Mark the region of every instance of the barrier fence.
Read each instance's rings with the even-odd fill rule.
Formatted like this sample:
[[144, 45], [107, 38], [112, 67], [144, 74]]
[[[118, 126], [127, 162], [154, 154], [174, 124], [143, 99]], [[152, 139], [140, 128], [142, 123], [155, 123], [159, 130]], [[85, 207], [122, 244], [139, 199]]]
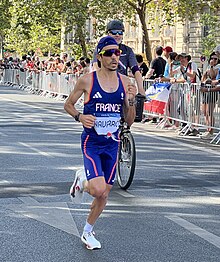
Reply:
[[[201, 92], [200, 85], [198, 84], [175, 84], [170, 85], [168, 100], [166, 101], [164, 109], [161, 110], [160, 103], [155, 106], [148, 101], [144, 103], [144, 115], [155, 117], [161, 119], [157, 126], [163, 128], [166, 124], [168, 120], [174, 122], [177, 128], [181, 123], [185, 123], [185, 127], [181, 131], [183, 135], [186, 135], [190, 128], [195, 127], [214, 129], [217, 133], [210, 142], [216, 144], [220, 143], [220, 99], [219, 92]], [[73, 89], [77, 80], [78, 80], [79, 76], [71, 74], [66, 74], [62, 73], [41, 71], [37, 73], [35, 72], [21, 71], [17, 69], [6, 69], [3, 73], [3, 82], [8, 83], [12, 83], [19, 86], [19, 88], [24, 89], [30, 92], [38, 94], [43, 96], [52, 97], [65, 100]], [[144, 80], [144, 89], [148, 91], [154, 82], [153, 80]]]

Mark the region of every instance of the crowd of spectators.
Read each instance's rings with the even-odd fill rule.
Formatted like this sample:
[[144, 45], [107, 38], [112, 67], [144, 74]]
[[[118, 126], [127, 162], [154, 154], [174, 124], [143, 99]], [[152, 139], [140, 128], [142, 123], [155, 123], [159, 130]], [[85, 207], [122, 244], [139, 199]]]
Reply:
[[[136, 59], [144, 81], [150, 79], [154, 81], [165, 82], [170, 82], [174, 88], [177, 83], [186, 83], [190, 84], [195, 83], [201, 83], [201, 87], [200, 91], [202, 93], [201, 109], [204, 114], [207, 127], [208, 126], [214, 126], [214, 110], [216, 102], [218, 101], [220, 88], [220, 46], [217, 46], [208, 59], [208, 66], [201, 76], [201, 74], [196, 63], [192, 60], [191, 55], [183, 52], [179, 54], [173, 51], [173, 48], [169, 46], [164, 47], [160, 46], [156, 46], [156, 58], [152, 60], [149, 66], [145, 63], [142, 55], [136, 53]], [[48, 73], [53, 72], [69, 74], [73, 74], [79, 77], [80, 76], [92, 71], [92, 64], [89, 58], [82, 57], [78, 60], [68, 57], [67, 53], [63, 53], [62, 55], [55, 55], [43, 60], [37, 56], [23, 55], [20, 59], [11, 57], [3, 59], [0, 59], [0, 79], [2, 74], [2, 69], [6, 68], [17, 69], [24, 71], [26, 70], [30, 73], [44, 71]], [[184, 122], [180, 128], [180, 122], [176, 120], [167, 122], [166, 128], [175, 129], [179, 129], [184, 127]], [[199, 135], [199, 128], [193, 124], [187, 134], [191, 136], [195, 136]], [[209, 127], [205, 133], [200, 137], [209, 138], [213, 135], [213, 128]], [[177, 101], [168, 101], [167, 110], [166, 114], [169, 116], [169, 110], [171, 106], [171, 102], [175, 102], [180, 105], [179, 101], [180, 97], [173, 97]], [[198, 124], [198, 112], [194, 114], [193, 122]], [[178, 113], [184, 121], [185, 116], [178, 107], [179, 112]], [[195, 103], [200, 103], [201, 98], [195, 97]], [[153, 118], [152, 122], [158, 123], [158, 118]], [[177, 109], [174, 115], [178, 118]]]
[[46, 59], [41, 59], [37, 56], [24, 55], [20, 58], [22, 59], [12, 57], [6, 58], [0, 60], [0, 68], [2, 69], [6, 68], [7, 69], [19, 69], [22, 71], [37, 72], [41, 71], [62, 73], [71, 74], [75, 74], [79, 76], [86, 73], [90, 71], [90, 59], [88, 58], [81, 57], [78, 61], [73, 58], [69, 59], [67, 54], [63, 53], [61, 56], [57, 54]]
[[[214, 109], [219, 98], [220, 82], [220, 46], [217, 46], [210, 56], [207, 62], [208, 66], [202, 74], [197, 65], [192, 59], [191, 55], [183, 52], [179, 54], [173, 51], [173, 47], [167, 46], [164, 49], [161, 45], [156, 48], [156, 58], [152, 60], [147, 73], [144, 79], [153, 79], [154, 81], [165, 82], [169, 82], [172, 84], [171, 88], [171, 97], [168, 101], [166, 114], [169, 118], [169, 110], [172, 108], [171, 103], [176, 102], [175, 112], [172, 113], [172, 118], [175, 114], [178, 119], [180, 117], [176, 115], [181, 115], [181, 119], [185, 120], [183, 106], [180, 105], [186, 97], [180, 97], [183, 95], [176, 84], [181, 83], [188, 83], [191, 87], [191, 92], [195, 109], [192, 116], [192, 122], [196, 123], [190, 127], [186, 134], [190, 136], [199, 136], [204, 139], [213, 137], [213, 128], [209, 127], [205, 133], [201, 134], [197, 125], [199, 121], [200, 108], [205, 117], [206, 126], [213, 126], [215, 122], [214, 115]], [[165, 127], [172, 129], [183, 129], [186, 124], [182, 123], [180, 128], [180, 122], [175, 120], [167, 121]], [[192, 85], [193, 83], [201, 84], [201, 88], [199, 89]], [[152, 122], [157, 123], [158, 119], [153, 117]], [[175, 89], [176, 93], [172, 91], [172, 89]]]

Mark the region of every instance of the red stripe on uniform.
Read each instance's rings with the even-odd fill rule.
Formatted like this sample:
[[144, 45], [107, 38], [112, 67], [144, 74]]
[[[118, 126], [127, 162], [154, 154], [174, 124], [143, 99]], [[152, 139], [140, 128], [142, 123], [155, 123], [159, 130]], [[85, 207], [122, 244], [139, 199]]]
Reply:
[[[118, 156], [116, 160], [116, 161], [112, 169], [111, 174], [109, 178], [108, 183], [110, 183], [112, 177], [115, 169], [118, 162]], [[118, 140], [120, 136], [119, 135], [118, 133]], [[119, 143], [118, 141], [118, 147], [119, 145], [120, 141]]]
[[95, 174], [98, 178], [98, 174], [96, 166], [94, 161], [86, 152], [86, 144], [89, 138], [89, 135], [87, 135], [87, 136], [84, 143], [84, 150], [83, 148], [85, 156], [91, 161], [94, 169]]

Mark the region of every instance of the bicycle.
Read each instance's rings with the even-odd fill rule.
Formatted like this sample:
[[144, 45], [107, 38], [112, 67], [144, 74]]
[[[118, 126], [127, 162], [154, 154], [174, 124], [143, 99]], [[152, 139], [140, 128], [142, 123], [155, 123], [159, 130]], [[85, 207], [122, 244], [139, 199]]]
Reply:
[[133, 180], [134, 175], [135, 171], [136, 161], [136, 151], [134, 139], [131, 133], [130, 128], [123, 120], [121, 120], [119, 129], [120, 133], [120, 141], [118, 157], [117, 172], [117, 181], [120, 187], [120, 188], [125, 190], [129, 188]]
[[[119, 129], [120, 135], [120, 141], [118, 157], [117, 170], [117, 181], [121, 189], [125, 190], [129, 188], [133, 180], [135, 172], [136, 160], [136, 149], [134, 139], [129, 127], [126, 122], [122, 119], [120, 123]], [[142, 120], [143, 106], [145, 100], [145, 96], [138, 94], [136, 96], [136, 115], [135, 122], [139, 122]]]

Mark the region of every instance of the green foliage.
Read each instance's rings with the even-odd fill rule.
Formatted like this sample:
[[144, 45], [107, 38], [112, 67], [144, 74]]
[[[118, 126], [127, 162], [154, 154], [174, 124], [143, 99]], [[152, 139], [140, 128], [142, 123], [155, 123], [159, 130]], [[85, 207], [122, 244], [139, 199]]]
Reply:
[[207, 30], [205, 37], [202, 37], [202, 51], [204, 55], [208, 57], [215, 47], [216, 45], [216, 40], [219, 35], [219, 29], [220, 23], [217, 16], [213, 14], [211, 14], [205, 13], [201, 15], [200, 20], [201, 25]]
[[102, 1], [98, 0], [94, 0], [89, 2], [89, 8], [91, 16], [95, 17], [96, 19], [95, 24], [94, 22], [95, 33], [95, 37], [99, 37], [105, 34], [106, 29], [106, 25], [108, 20], [117, 19], [124, 21], [132, 21], [136, 12], [131, 6], [130, 4], [136, 6], [137, 1], [135, 0], [128, 1], [124, 0], [119, 1], [117, 0], [110, 0], [112, 1], [104, 0]]
[[[70, 56], [75, 58], [76, 60], [80, 58], [81, 56], [82, 58], [83, 50], [82, 52], [82, 48], [79, 44], [73, 43], [75, 44], [70, 44], [68, 48], [67, 49], [68, 53], [69, 51]], [[89, 57], [91, 59], [93, 55], [94, 45], [88, 44], [87, 43], [86, 48], [88, 51], [85, 57]]]
[[57, 46], [59, 45], [60, 41], [59, 33], [61, 25], [60, 26], [59, 7], [59, 3], [55, 1], [55, 5], [53, 1], [21, 0], [11, 0], [11, 5], [9, 9], [9, 13], [11, 17], [10, 22], [10, 26], [7, 31], [7, 35], [5, 39], [6, 48], [12, 49], [12, 48], [16, 50], [18, 54], [26, 53], [31, 51], [35, 51], [37, 48], [41, 48], [43, 52], [48, 51], [54, 52], [58, 50]]
[[[95, 38], [102, 36], [105, 32], [106, 24], [108, 20], [115, 19], [120, 19], [124, 21], [128, 21], [130, 24], [135, 25], [138, 16], [141, 22], [146, 50], [147, 60], [151, 61], [151, 55], [146, 20], [151, 21], [152, 27], [157, 26], [161, 27], [174, 24], [178, 19], [183, 21], [186, 19], [193, 20], [196, 15], [202, 13], [204, 6], [208, 4], [211, 10], [215, 11], [220, 9], [220, 5], [219, 0], [211, 0], [209, 1], [203, 0], [134, 0], [62, 0], [1, 0], [0, 5], [1, 18], [0, 23], [0, 36], [5, 36], [6, 48], [15, 49], [20, 53], [27, 52], [39, 48], [43, 51], [59, 52], [59, 46], [61, 42], [61, 25], [65, 25], [65, 33], [73, 31], [75, 40], [78, 44], [74, 44], [74, 52], [80, 53], [85, 56], [90, 48], [86, 43], [89, 34], [85, 25], [88, 18], [94, 17], [94, 22], [93, 26]], [[212, 24], [210, 19], [203, 17], [201, 21], [202, 25], [209, 25], [210, 30], [208, 36], [203, 42], [204, 50], [213, 45], [213, 36], [215, 26], [219, 27], [219, 24]]]
[[1, 0], [0, 3], [0, 12], [1, 16], [0, 23], [0, 36], [3, 38], [7, 29], [10, 28], [10, 21], [11, 17], [9, 11], [10, 5], [11, 7], [11, 2], [7, 0]]

